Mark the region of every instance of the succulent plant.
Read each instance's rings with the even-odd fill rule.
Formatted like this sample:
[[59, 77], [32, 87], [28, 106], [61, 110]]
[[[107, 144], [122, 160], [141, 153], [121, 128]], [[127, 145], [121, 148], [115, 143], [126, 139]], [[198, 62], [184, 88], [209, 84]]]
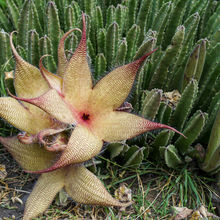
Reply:
[[[220, 137], [220, 108], [219, 110], [212, 129], [209, 144], [208, 149], [203, 163], [201, 166], [201, 167], [204, 171], [209, 172], [215, 173], [219, 171], [219, 163], [220, 163], [219, 159], [219, 155], [220, 147], [219, 149]], [[209, 159], [212, 158], [212, 160]]]
[[[133, 106], [133, 112], [138, 113], [144, 117], [176, 128], [188, 137], [187, 139], [178, 136], [167, 130], [145, 134], [139, 138], [107, 145], [107, 150], [112, 160], [116, 160], [123, 165], [137, 167], [141, 165], [143, 160], [147, 158], [161, 158], [170, 168], [176, 168], [191, 160], [197, 160], [201, 168], [208, 173], [215, 173], [219, 171], [219, 157], [215, 157], [220, 147], [218, 135], [219, 126], [217, 124], [220, 105], [220, 49], [220, 24], [219, 20], [220, 2], [207, 0], [197, 1], [176, 0], [172, 1], [162, 0], [158, 1], [146, 0], [140, 1], [128, 0], [116, 1], [112, 0], [108, 1], [93, 0], [75, 1], [66, 0], [58, 1], [7, 0], [7, 5], [3, 5], [0, 10], [2, 31], [0, 33], [0, 40], [1, 54], [0, 58], [1, 68], [1, 95], [6, 96], [6, 90], [3, 84], [3, 76], [5, 71], [11, 71], [14, 66], [9, 41], [9, 33], [15, 29], [19, 32], [14, 38], [20, 55], [30, 63], [37, 66], [40, 57], [46, 54], [52, 55], [44, 58], [44, 63], [49, 72], [55, 72], [57, 68], [57, 46], [62, 35], [71, 29], [82, 27], [81, 10], [86, 13], [88, 58], [90, 65], [94, 68], [93, 81], [95, 82], [114, 66], [123, 65], [139, 58], [154, 48], [159, 48], [150, 58], [148, 63], [144, 61], [137, 77], [137, 83], [133, 86], [132, 95], [128, 100]], [[66, 38], [65, 53], [69, 60], [80, 38], [80, 32], [73, 32]], [[198, 148], [199, 142], [207, 153], [203, 156]], [[7, 87], [12, 88], [10, 79], [5, 79]], [[34, 98], [32, 97], [18, 96], [22, 98]]]
[[[112, 197], [98, 178], [81, 164], [77, 165], [70, 165], [52, 172], [42, 174], [35, 185], [33, 190], [27, 200], [24, 213], [23, 220], [29, 220], [35, 217], [39, 214], [45, 211], [45, 210], [50, 204], [53, 200], [57, 193], [63, 188], [65, 188], [66, 192], [76, 201], [80, 203], [101, 205], [108, 206], [119, 206], [119, 207], [128, 205], [131, 203], [121, 203]], [[34, 170], [43, 169], [51, 165], [51, 162], [56, 159], [58, 153], [49, 152], [37, 144], [23, 144], [19, 142], [16, 136], [14, 137], [4, 138], [0, 137], [1, 142], [8, 150], [24, 169], [36, 171]]]
[[[21, 131], [17, 136], [10, 138], [0, 137], [0, 141], [8, 150], [22, 167], [32, 173], [50, 173], [41, 175], [28, 200], [25, 211], [24, 219], [31, 219], [46, 209], [58, 191], [64, 187], [77, 202], [81, 203], [111, 206], [121, 206], [125, 205], [112, 198], [99, 180], [81, 164], [99, 154], [104, 142], [112, 142], [126, 140], [150, 130], [165, 128], [181, 134], [175, 129], [169, 126], [151, 121], [127, 112], [123, 104], [131, 89], [140, 66], [153, 51], [144, 55], [132, 63], [118, 67], [106, 75], [93, 88], [91, 74], [87, 60], [86, 37], [86, 28], [85, 15], [82, 16], [83, 29], [80, 43], [70, 59], [65, 58], [64, 41], [74, 29], [67, 32], [61, 39], [58, 45], [58, 68], [56, 76], [43, 67], [43, 60], [44, 56], [40, 59], [39, 70], [21, 58], [13, 45], [13, 32], [10, 37], [10, 42], [16, 62], [14, 81], [16, 96], [8, 97], [2, 97], [0, 101], [1, 105], [0, 116]], [[53, 183], [53, 190], [49, 190], [48, 182]], [[75, 184], [71, 184], [72, 180]]]

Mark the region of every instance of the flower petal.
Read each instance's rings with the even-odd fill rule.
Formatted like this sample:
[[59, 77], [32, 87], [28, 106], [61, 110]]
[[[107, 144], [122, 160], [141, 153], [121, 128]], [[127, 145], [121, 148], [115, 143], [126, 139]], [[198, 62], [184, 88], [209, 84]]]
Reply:
[[46, 92], [49, 88], [48, 84], [42, 76], [39, 70], [35, 67], [24, 60], [20, 57], [13, 44], [12, 38], [13, 32], [10, 36], [10, 42], [12, 50], [13, 53], [16, 61], [16, 65], [14, 81], [14, 85], [16, 92], [17, 96], [23, 97], [26, 98], [32, 98], [41, 95]]
[[66, 174], [65, 170], [59, 170], [50, 173], [41, 175], [36, 184], [33, 190], [27, 200], [25, 207], [24, 215], [23, 220], [30, 220], [35, 217], [36, 217], [41, 213], [45, 211], [46, 209], [52, 202], [57, 193], [63, 188], [64, 184], [65, 174]]
[[53, 125], [53, 123], [46, 113], [40, 117], [37, 117], [40, 115], [33, 114], [25, 107], [15, 99], [8, 97], [3, 97], [1, 98], [0, 99], [0, 117], [7, 121], [9, 123], [14, 126], [20, 130], [25, 131], [32, 134], [36, 134], [37, 133], [41, 130], [49, 127]]
[[40, 96], [36, 98], [28, 99], [24, 98], [20, 98], [13, 96], [16, 99], [32, 104], [40, 108], [58, 120], [64, 123], [70, 124], [74, 124], [75, 123], [74, 112], [73, 107], [71, 110], [69, 107], [60, 96], [55, 89], [50, 89], [49, 91]]
[[121, 203], [112, 197], [105, 188], [101, 181], [92, 173], [87, 169], [83, 166], [82, 165], [78, 166], [72, 166], [68, 168], [69, 170], [67, 175], [66, 176], [65, 188], [67, 192], [73, 199], [75, 201], [79, 203], [95, 205], [110, 206], [123, 206], [126, 204]]
[[87, 59], [86, 46], [86, 29], [85, 18], [84, 13], [82, 17], [83, 23], [83, 28], [82, 37], [78, 47], [71, 58], [66, 69], [64, 76], [63, 75], [64, 83], [63, 92], [65, 96], [65, 99], [76, 108], [79, 110], [80, 106], [85, 106], [85, 102], [87, 102], [89, 96], [92, 88], [92, 83], [91, 74]]
[[41, 147], [37, 144], [23, 144], [19, 142], [16, 136], [12, 137], [7, 137], [9, 138], [0, 137], [0, 143], [5, 146], [7, 150], [11, 153], [14, 158], [20, 165], [23, 169], [28, 170], [35, 171], [40, 169], [44, 169], [49, 166], [50, 166], [52, 162], [57, 158], [58, 154], [51, 152], [46, 151], [45, 149]]
[[162, 124], [153, 122], [141, 117], [125, 112], [119, 112], [115, 111], [107, 115], [101, 119], [101, 117], [96, 123], [95, 130], [94, 130], [100, 138], [101, 138], [105, 141], [110, 142], [119, 141], [129, 139], [136, 136], [151, 130], [159, 129], [166, 128], [164, 129], [169, 129], [182, 135], [182, 134], [175, 129], [169, 126]]
[[[129, 94], [131, 90], [137, 73], [139, 68], [145, 59], [156, 50], [153, 50], [134, 62], [117, 68], [108, 74], [97, 83], [94, 88], [93, 91], [90, 102], [91, 102], [99, 108], [97, 109], [104, 109], [102, 110], [109, 109], [114, 110], [120, 107], [125, 100]], [[95, 103], [93, 103], [94, 101], [95, 99]]]
[[64, 42], [65, 44], [65, 39], [74, 31], [76, 30], [81, 32], [81, 30], [77, 28], [75, 28], [65, 33], [61, 39], [59, 43], [58, 50], [58, 66], [57, 73], [59, 76], [63, 76], [65, 73], [66, 67], [68, 63], [68, 62], [65, 52], [65, 47]]
[[62, 78], [48, 71], [43, 65], [42, 61], [44, 57], [48, 56], [49, 55], [45, 55], [41, 57], [39, 64], [40, 71], [43, 76], [47, 82], [49, 86], [51, 89], [55, 89], [60, 95], [61, 93], [63, 81]]
[[49, 172], [68, 165], [71, 164], [84, 162], [90, 159], [99, 153], [101, 149], [103, 144], [102, 140], [97, 137], [97, 136], [93, 135], [93, 133], [85, 127], [78, 125], [77, 125], [73, 131], [66, 148], [63, 150], [61, 155], [57, 162], [53, 165], [47, 169], [41, 170], [34, 172], [35, 173], [42, 173]]

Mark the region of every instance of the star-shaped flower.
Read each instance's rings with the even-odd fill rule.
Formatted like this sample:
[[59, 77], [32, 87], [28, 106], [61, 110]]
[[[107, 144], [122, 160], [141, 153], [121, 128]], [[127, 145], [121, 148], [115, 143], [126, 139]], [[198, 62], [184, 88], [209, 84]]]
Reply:
[[153, 51], [145, 55], [132, 63], [116, 68], [99, 81], [94, 87], [87, 58], [86, 45], [86, 33], [85, 18], [83, 14], [83, 28], [81, 41], [70, 60], [66, 58], [64, 46], [65, 40], [73, 30], [66, 33], [60, 41], [58, 51], [58, 66], [57, 75], [51, 73], [44, 68], [41, 57], [39, 66], [40, 70], [23, 60], [16, 51], [12, 41], [12, 33], [10, 39], [11, 45], [16, 61], [14, 84], [16, 96], [0, 98], [0, 116], [18, 129], [26, 133], [19, 133], [16, 137], [6, 138], [0, 137], [0, 142], [5, 146], [22, 168], [34, 173], [43, 173], [40, 177], [26, 204], [24, 220], [29, 220], [45, 210], [59, 190], [64, 187], [70, 196], [77, 202], [87, 204], [95, 204], [109, 206], [125, 206], [110, 195], [99, 180], [89, 171], [84, 167], [82, 163], [92, 158], [100, 152], [104, 142], [114, 142], [128, 139], [153, 129], [167, 128], [179, 133], [173, 127], [153, 122], [133, 114], [123, 111], [123, 104], [131, 90], [137, 73], [141, 65]]
[[[40, 176], [37, 182], [26, 203], [25, 208], [23, 220], [30, 220], [45, 211], [45, 210], [51, 203], [58, 192], [63, 188], [65, 189], [68, 194], [76, 201], [79, 203], [88, 204], [108, 206], [126, 206], [131, 203], [121, 203], [112, 197], [105, 188], [99, 179], [81, 164], [82, 165], [70, 165], [52, 172], [43, 174]], [[52, 162], [57, 156], [55, 152], [48, 152], [45, 148], [40, 148], [38, 144], [23, 144], [19, 142], [16, 136], [7, 138], [0, 137], [0, 141], [14, 157], [22, 167], [23, 169], [27, 169], [33, 171], [44, 168], [50, 166]]]
[[[81, 163], [90, 159], [99, 153], [103, 145], [103, 142], [112, 142], [124, 140], [131, 138], [148, 131], [163, 128], [167, 128], [177, 132], [174, 128], [162, 124], [156, 123], [130, 113], [117, 110], [124, 102], [131, 90], [137, 73], [141, 65], [153, 51], [143, 56], [139, 59], [129, 64], [117, 68], [109, 73], [94, 86], [93, 86], [91, 73], [87, 59], [86, 44], [86, 31], [85, 18], [83, 14], [83, 26], [82, 37], [77, 49], [69, 61], [66, 58], [64, 48], [64, 40], [72, 31], [67, 32], [61, 40], [58, 51], [58, 71], [59, 77], [47, 71], [40, 61], [40, 69], [43, 76], [49, 85], [50, 89], [38, 97], [31, 98], [20, 95], [15, 98], [26, 103], [32, 104], [46, 112], [51, 118], [55, 118], [57, 123], [59, 123], [63, 130], [67, 129], [74, 125], [74, 129], [68, 141], [68, 143], [63, 149], [62, 153], [56, 162], [51, 166], [45, 169], [34, 172], [37, 173], [43, 173], [52, 171], [70, 164]], [[54, 129], [45, 129], [38, 134], [38, 139], [42, 142], [49, 134], [53, 134], [60, 131], [56, 125]], [[51, 147], [50, 150], [56, 150], [56, 148]]]

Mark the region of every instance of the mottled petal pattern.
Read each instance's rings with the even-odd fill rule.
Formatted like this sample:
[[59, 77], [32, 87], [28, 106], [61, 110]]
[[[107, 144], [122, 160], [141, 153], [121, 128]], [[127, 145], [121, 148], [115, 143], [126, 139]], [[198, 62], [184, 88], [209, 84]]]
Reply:
[[65, 53], [65, 40], [72, 32], [76, 30], [80, 32], [81, 32], [81, 30], [77, 28], [75, 28], [71, 30], [67, 32], [66, 32], [60, 40], [58, 48], [58, 66], [57, 73], [59, 76], [63, 76], [65, 74], [66, 66], [68, 65], [68, 61]]
[[13, 53], [16, 61], [16, 65], [14, 81], [14, 85], [16, 92], [17, 96], [23, 97], [26, 98], [31, 98], [42, 95], [44, 93], [49, 89], [49, 87], [47, 83], [40, 73], [39, 69], [28, 63], [20, 57], [15, 48], [13, 44], [12, 38], [13, 32], [10, 36], [10, 42], [12, 50]]
[[55, 161], [59, 154], [55, 153], [46, 151], [43, 147], [41, 147], [37, 144], [23, 144], [19, 142], [16, 136], [13, 137], [7, 137], [9, 138], [0, 137], [0, 143], [5, 146], [7, 150], [11, 153], [15, 160], [19, 163], [22, 168], [27, 170], [34, 171], [41, 169], [44, 169], [49, 166]]
[[148, 53], [144, 55], [144, 56], [137, 60], [132, 63], [119, 67], [114, 70], [108, 74], [97, 83], [94, 88], [93, 91], [90, 101], [92, 105], [96, 107], [97, 111], [101, 111], [107, 109], [115, 110], [117, 108], [121, 106], [129, 94], [131, 90], [137, 73], [140, 66], [147, 57], [155, 51], [155, 50]]
[[78, 47], [71, 58], [66, 69], [64, 76], [63, 75], [64, 83], [63, 92], [65, 96], [65, 99], [76, 108], [80, 108], [85, 107], [85, 105], [88, 100], [92, 87], [92, 83], [91, 72], [88, 63], [87, 59], [86, 44], [86, 31], [85, 18], [83, 15], [83, 28], [82, 37]]
[[39, 214], [45, 211], [46, 209], [52, 202], [57, 193], [63, 188], [64, 184], [65, 174], [66, 174], [65, 170], [60, 169], [62, 170], [55, 171], [48, 174], [45, 174], [41, 175], [36, 184], [33, 190], [27, 200], [24, 213], [23, 220], [30, 220], [37, 216]]
[[52, 166], [47, 169], [41, 170], [33, 173], [41, 173], [50, 172], [57, 169], [68, 165], [71, 164], [81, 163], [86, 161], [90, 159], [99, 153], [102, 147], [103, 143], [103, 142], [100, 138], [96, 136], [89, 130], [85, 127], [78, 125], [73, 131], [70, 138], [66, 148], [65, 149], [56, 163]]
[[67, 175], [66, 179], [65, 188], [67, 192], [74, 200], [75, 201], [79, 203], [96, 205], [109, 206], [123, 206], [126, 204], [121, 203], [112, 197], [109, 193], [105, 188], [101, 181], [92, 173], [82, 165], [78, 165], [80, 166], [73, 166], [69, 167], [68, 175]]
[[162, 124], [153, 122], [141, 117], [125, 112], [116, 111], [109, 114], [108, 113], [108, 117], [104, 117], [104, 116], [97, 121], [96, 124], [94, 131], [98, 133], [96, 134], [104, 140], [104, 141], [111, 142], [119, 141], [129, 139], [136, 136], [151, 130], [159, 129], [166, 128], [164, 129], [169, 129], [175, 132], [179, 133], [177, 130], [169, 126]]
[[46, 113], [42, 114], [41, 117], [36, 117], [36, 114], [32, 114], [29, 110], [16, 100], [12, 98], [8, 97], [4, 97], [0, 98], [0, 117], [4, 119], [9, 123], [20, 130], [25, 131], [32, 134], [36, 134], [37, 133], [41, 130], [53, 126], [53, 122], [52, 121]]
[[43, 58], [47, 56], [48, 55], [45, 55], [41, 57], [39, 64], [40, 71], [43, 76], [47, 82], [49, 86], [51, 89], [55, 89], [59, 94], [61, 94], [63, 82], [63, 79], [61, 77], [54, 74], [50, 72], [44, 67], [42, 62]]
[[[38, 69], [24, 60], [18, 53], [15, 48], [12, 40], [13, 32], [12, 32], [10, 36], [10, 45], [16, 61], [16, 67], [14, 77], [14, 85], [17, 97], [30, 98], [37, 97], [49, 90], [49, 86], [45, 79], [43, 77]], [[42, 117], [43, 115], [42, 111], [34, 106], [27, 103], [23, 104], [28, 107], [31, 112], [38, 115], [38, 116]]]
[[32, 104], [40, 108], [58, 120], [64, 123], [70, 124], [74, 124], [75, 123], [74, 110], [72, 107], [72, 112], [69, 107], [57, 92], [55, 89], [52, 89], [50, 90], [44, 94], [36, 98], [29, 99], [14, 97], [15, 98], [22, 101]]

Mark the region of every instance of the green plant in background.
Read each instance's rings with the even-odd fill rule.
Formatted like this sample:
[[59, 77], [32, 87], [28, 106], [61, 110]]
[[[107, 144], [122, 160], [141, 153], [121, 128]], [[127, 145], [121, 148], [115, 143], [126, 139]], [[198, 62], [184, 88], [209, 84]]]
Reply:
[[[37, 65], [40, 57], [45, 54], [53, 55], [45, 58], [45, 65], [52, 72], [56, 70], [57, 56], [57, 47], [61, 35], [72, 28], [80, 27], [81, 21], [80, 14], [82, 9], [87, 14], [88, 48], [91, 65], [94, 69], [94, 82], [115, 65], [120, 65], [138, 58], [145, 53], [157, 47], [158, 51], [152, 57], [150, 63], [144, 64], [133, 92], [133, 97], [129, 100], [132, 104], [135, 112], [140, 112], [143, 116], [163, 123], [167, 123], [183, 132], [188, 138], [177, 137], [171, 133], [162, 131], [157, 134], [148, 135], [148, 139], [144, 137], [136, 143], [123, 144], [119, 149], [109, 146], [110, 154], [119, 156], [120, 152], [128, 159], [131, 151], [133, 156], [137, 154], [138, 164], [151, 153], [162, 156], [168, 166], [174, 168], [178, 164], [183, 163], [186, 157], [195, 158], [199, 155], [195, 147], [196, 143], [200, 143], [206, 148], [220, 104], [219, 55], [220, 40], [219, 13], [220, 9], [219, 2], [206, 0], [197, 2], [179, 0], [171, 2], [146, 0], [142, 1], [121, 1], [117, 2], [89, 1], [70, 1], [66, 0], [60, 1], [13, 1], [7, 0], [7, 7], [0, 10], [2, 29], [0, 36], [2, 74], [13, 69], [13, 60], [9, 45], [8, 33], [15, 29], [19, 32], [16, 37], [19, 53], [30, 63]], [[67, 40], [65, 47], [67, 56], [71, 56], [79, 40], [79, 33], [73, 33]], [[172, 98], [163, 98], [165, 93], [177, 90], [181, 93], [181, 98], [177, 103], [173, 104]], [[217, 170], [218, 158], [216, 158], [216, 166], [211, 171]], [[2, 96], [6, 93], [2, 83]], [[125, 160], [126, 165], [132, 164], [135, 160], [131, 163]], [[210, 158], [204, 161], [212, 160], [212, 156], [209, 152]], [[137, 146], [135, 151], [133, 145]], [[117, 149], [115, 154], [113, 149]], [[116, 156], [111, 156], [112, 160]]]
[[[196, 160], [201, 168], [208, 173], [217, 173], [219, 169], [220, 158], [217, 156], [220, 148], [219, 133], [220, 83], [220, 2], [208, 0], [199, 1], [179, 0], [170, 1], [164, 0], [155, 1], [151, 0], [134, 0], [108, 1], [94, 0], [74, 1], [66, 0], [58, 1], [6, 0], [7, 4], [2, 3], [0, 11], [2, 30], [0, 34], [1, 93], [4, 97], [6, 93], [4, 82], [4, 72], [13, 70], [14, 65], [9, 45], [9, 33], [14, 30], [19, 31], [14, 40], [22, 57], [37, 67], [40, 57], [46, 54], [53, 55], [44, 58], [45, 65], [49, 71], [55, 72], [57, 68], [57, 47], [62, 34], [73, 28], [81, 27], [81, 10], [86, 13], [88, 37], [88, 58], [94, 70], [94, 82], [115, 66], [124, 64], [137, 59], [154, 48], [158, 48], [157, 52], [152, 55], [149, 62], [144, 63], [138, 76], [129, 101], [133, 107], [133, 111], [151, 120], [167, 124], [181, 131], [187, 138], [180, 137], [169, 131], [163, 131], [144, 135], [137, 139], [108, 145], [105, 155], [125, 166], [139, 167], [146, 158], [155, 158], [164, 160], [168, 167], [175, 168], [180, 167], [184, 164]], [[76, 32], [71, 34], [66, 41], [65, 48], [67, 57], [71, 56], [79, 42], [80, 34]], [[5, 84], [10, 86], [10, 79], [6, 79]]]

